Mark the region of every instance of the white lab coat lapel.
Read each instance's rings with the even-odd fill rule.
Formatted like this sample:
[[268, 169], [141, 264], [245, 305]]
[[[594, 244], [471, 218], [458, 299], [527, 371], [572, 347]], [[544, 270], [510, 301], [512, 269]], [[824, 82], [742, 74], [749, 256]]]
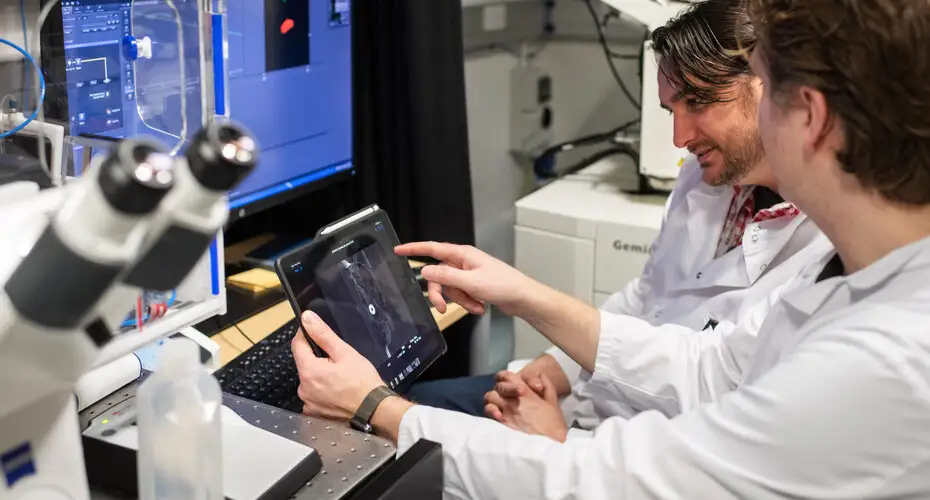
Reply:
[[[694, 262], [696, 271], [676, 288], [681, 291], [702, 289], [712, 287], [737, 288], [749, 287], [761, 277], [795, 234], [806, 218], [804, 214], [791, 218], [782, 218], [747, 225], [744, 243], [720, 258], [713, 259], [717, 245], [706, 242], [701, 246], [701, 260]], [[694, 213], [693, 222], [689, 220], [689, 235], [693, 249], [697, 247], [695, 237], [703, 231], [705, 239], [712, 235], [715, 243], [718, 239], [733, 196], [717, 198], [718, 207], [705, 207], [703, 214]], [[720, 198], [727, 198], [726, 203], [721, 203]], [[702, 203], [704, 199], [697, 199], [695, 203]], [[717, 220], [707, 220], [714, 216]], [[705, 225], [703, 229], [698, 224]]]
[[701, 182], [696, 187], [688, 192], [685, 199], [687, 207], [686, 222], [689, 242], [682, 242], [687, 250], [677, 249], [683, 257], [682, 261], [687, 261], [687, 255], [691, 256], [689, 264], [684, 267], [688, 269], [699, 269], [714, 260], [716, 249], [716, 244], [708, 244], [708, 239], [715, 242], [719, 239], [734, 193], [733, 187], [714, 187]]

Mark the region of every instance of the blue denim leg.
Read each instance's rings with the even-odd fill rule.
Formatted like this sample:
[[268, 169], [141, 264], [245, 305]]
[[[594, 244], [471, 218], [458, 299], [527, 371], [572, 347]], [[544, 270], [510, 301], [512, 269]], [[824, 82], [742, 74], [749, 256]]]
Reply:
[[406, 391], [405, 397], [416, 403], [437, 408], [456, 411], [475, 416], [484, 416], [484, 395], [492, 389], [495, 383], [495, 375], [488, 375], [431, 381], [416, 384]]

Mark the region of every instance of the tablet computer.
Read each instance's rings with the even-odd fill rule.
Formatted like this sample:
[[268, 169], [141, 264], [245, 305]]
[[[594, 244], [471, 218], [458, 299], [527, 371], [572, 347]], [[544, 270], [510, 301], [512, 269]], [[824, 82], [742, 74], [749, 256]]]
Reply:
[[[387, 214], [374, 205], [321, 229], [313, 241], [277, 259], [275, 268], [291, 305], [298, 316], [307, 309], [317, 314], [344, 340], [370, 361], [390, 388], [401, 393], [436, 360], [446, 351], [446, 344], [413, 272], [406, 259], [395, 254], [394, 248], [399, 242]], [[326, 356], [311, 340], [311, 345], [318, 356]]]

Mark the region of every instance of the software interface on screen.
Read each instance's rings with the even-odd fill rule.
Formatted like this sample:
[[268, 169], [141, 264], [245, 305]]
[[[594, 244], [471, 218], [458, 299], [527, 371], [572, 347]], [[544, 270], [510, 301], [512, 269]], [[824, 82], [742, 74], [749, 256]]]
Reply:
[[[231, 117], [253, 131], [263, 152], [260, 167], [230, 195], [232, 208], [242, 206], [352, 168], [352, 109], [350, 0], [228, 0], [228, 94]], [[181, 113], [177, 37], [174, 14], [163, 0], [137, 0], [134, 6], [126, 0], [64, 0], [62, 6], [71, 135], [92, 134], [116, 137], [147, 133], [170, 143], [173, 135], [178, 135]], [[196, 23], [184, 22], [186, 76], [188, 83], [187, 117], [191, 130], [200, 125], [198, 32]], [[131, 33], [138, 38], [147, 35], [153, 39], [153, 59], [133, 65], [123, 54], [122, 39]], [[173, 0], [183, 20], [196, 19], [196, 0]]]
[[337, 331], [340, 336], [374, 364], [385, 381], [393, 388], [421, 365], [420, 353], [427, 348], [386, 260], [382, 248], [375, 243], [353, 253], [324, 263], [315, 271], [305, 268], [303, 263], [291, 264], [291, 276], [309, 275], [304, 279], [289, 280], [302, 310], [312, 310]]

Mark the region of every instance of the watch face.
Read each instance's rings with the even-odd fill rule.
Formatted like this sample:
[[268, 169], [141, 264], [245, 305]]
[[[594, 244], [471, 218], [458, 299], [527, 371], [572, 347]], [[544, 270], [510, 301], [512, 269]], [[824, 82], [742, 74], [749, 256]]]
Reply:
[[373, 432], [373, 427], [369, 422], [360, 423], [354, 419], [350, 421], [351, 427], [358, 431], [370, 434]]

